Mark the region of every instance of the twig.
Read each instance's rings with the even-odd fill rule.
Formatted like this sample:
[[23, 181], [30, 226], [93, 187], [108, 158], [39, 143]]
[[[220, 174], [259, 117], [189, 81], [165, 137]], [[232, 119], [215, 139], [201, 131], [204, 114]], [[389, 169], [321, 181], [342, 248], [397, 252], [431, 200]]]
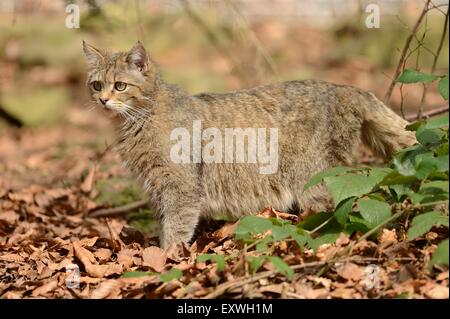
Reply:
[[[373, 228], [358, 239], [354, 246], [356, 247], [361, 242], [377, 232], [383, 227], [387, 224], [401, 217], [405, 212], [406, 211], [399, 211], [386, 220], [375, 227]], [[345, 255], [353, 249], [352, 245], [348, 245], [341, 253], [340, 256], [341, 256]]]
[[98, 211], [94, 211], [87, 216], [91, 217], [101, 217], [108, 216], [125, 214], [130, 212], [131, 211], [146, 207], [148, 206], [148, 199], [144, 199], [133, 203], [128, 204], [123, 206], [110, 208], [97, 210]]
[[[224, 283], [216, 287], [214, 291], [204, 297], [204, 299], [211, 299], [216, 298], [224, 294], [227, 290], [241, 287], [253, 281], [255, 281], [275, 275], [279, 271], [273, 270], [256, 274], [249, 278], [242, 278], [235, 281], [231, 282]], [[291, 266], [291, 269], [295, 270], [300, 269], [311, 267], [315, 267], [323, 265], [327, 262], [321, 261], [319, 262], [313, 262], [297, 265]]]
[[[422, 116], [422, 118], [427, 118], [441, 114], [445, 113], [449, 111], [449, 105], [446, 105], [423, 113]], [[410, 115], [406, 115], [405, 118], [408, 121], [414, 121], [419, 119], [418, 116], [418, 114], [408, 114]]]
[[[244, 277], [238, 279], [232, 282], [227, 282], [220, 285], [214, 288], [214, 291], [202, 298], [206, 299], [211, 299], [216, 298], [222, 295], [227, 291], [233, 289], [241, 287], [252, 282], [272, 276], [277, 274], [279, 272], [276, 270], [271, 270], [269, 271], [262, 272], [248, 278]], [[318, 261], [306, 263], [303, 264], [290, 266], [291, 270], [297, 270], [307, 268], [317, 267], [322, 266], [327, 266], [331, 267], [332, 263], [351, 261], [358, 262], [371, 262], [378, 261], [383, 258], [365, 257], [355, 256], [353, 257], [341, 258], [331, 261]], [[385, 258], [391, 260], [402, 260], [406, 261], [415, 260], [414, 258], [404, 257], [397, 258]]]
[[[447, 11], [446, 13], [440, 40], [436, 53], [432, 55], [434, 55], [433, 64], [432, 63], [431, 73], [434, 74], [440, 54], [444, 43], [446, 38], [448, 23], [449, 12], [449, 8], [447, 6]], [[425, 86], [422, 95], [419, 110], [417, 115], [417, 119], [422, 119], [423, 107], [428, 90], [428, 86]]]
[[241, 65], [231, 52], [227, 47], [221, 44], [221, 42], [217, 36], [208, 26], [202, 19], [191, 7], [187, 0], [179, 0], [182, 4], [186, 13], [191, 19], [204, 33], [211, 44], [215, 47], [218, 52], [224, 56], [224, 58], [230, 62], [232, 66], [232, 70], [234, 70], [237, 74], [241, 80], [248, 81], [248, 78], [246, 74], [242, 69]]
[[407, 38], [404, 46], [393, 78], [389, 87], [386, 95], [384, 99], [385, 104], [388, 104], [389, 101], [396, 83], [396, 79], [398, 78], [405, 62], [406, 56], [412, 40], [413, 40], [422, 21], [426, 14], [430, 10], [429, 5], [432, 0], [427, 0], [425, 5], [418, 19], [411, 32]]
[[311, 234], [317, 232], [319, 230], [329, 223], [334, 217], [335, 216], [332, 216], [330, 217], [321, 224], [312, 230], [307, 233]]

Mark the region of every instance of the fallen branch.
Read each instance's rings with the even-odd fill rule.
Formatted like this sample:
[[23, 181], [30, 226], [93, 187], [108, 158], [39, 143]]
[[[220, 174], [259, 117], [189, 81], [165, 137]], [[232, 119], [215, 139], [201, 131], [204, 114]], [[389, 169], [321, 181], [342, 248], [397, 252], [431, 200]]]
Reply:
[[[276, 270], [271, 270], [269, 271], [262, 272], [250, 277], [243, 277], [236, 280], [232, 282], [227, 282], [220, 285], [214, 288], [214, 291], [203, 297], [205, 299], [212, 299], [217, 298], [221, 296], [229, 290], [239, 288], [245, 285], [277, 274], [279, 272]], [[351, 261], [356, 262], [374, 262], [382, 260], [383, 258], [353, 256], [351, 257], [343, 258], [341, 257], [336, 260], [324, 261], [318, 261], [306, 263], [303, 264], [290, 266], [291, 270], [297, 270], [306, 268], [310, 268], [324, 266], [337, 263], [338, 262], [347, 262]], [[416, 260], [415, 258], [407, 257], [402, 257], [398, 258], [389, 258], [389, 260], [400, 260], [407, 261]]]
[[148, 199], [138, 201], [123, 206], [104, 209], [102, 209], [89, 213], [88, 217], [103, 217], [108, 216], [125, 214], [138, 209], [148, 207]]
[[[242, 278], [232, 282], [227, 282], [220, 285], [215, 288], [214, 291], [204, 297], [204, 299], [213, 299], [218, 297], [224, 294], [227, 290], [232, 289], [238, 288], [250, 283], [251, 282], [255, 281], [275, 275], [279, 272], [275, 270], [267, 271], [255, 275], [248, 278]], [[291, 266], [291, 269], [295, 270], [304, 268], [321, 266], [327, 263], [326, 261], [321, 261], [317, 262], [313, 262], [297, 265]]]

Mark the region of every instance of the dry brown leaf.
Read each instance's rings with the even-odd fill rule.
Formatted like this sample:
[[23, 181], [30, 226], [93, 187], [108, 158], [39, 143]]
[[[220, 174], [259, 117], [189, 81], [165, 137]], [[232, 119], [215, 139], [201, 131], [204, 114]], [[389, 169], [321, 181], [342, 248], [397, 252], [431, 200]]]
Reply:
[[333, 291], [330, 294], [332, 297], [346, 299], [356, 299], [361, 298], [361, 294], [354, 289], [352, 288], [338, 288]]
[[98, 249], [93, 253], [97, 259], [98, 258], [101, 261], [109, 261], [111, 257], [112, 253], [111, 250], [105, 248], [101, 248], [99, 249]]
[[310, 287], [306, 285], [300, 285], [300, 284], [296, 286], [296, 291], [298, 295], [303, 296], [307, 299], [318, 299], [325, 298], [329, 293], [329, 291], [325, 288], [313, 289]]
[[22, 193], [10, 193], [8, 196], [11, 200], [16, 201], [22, 201], [28, 204], [29, 204], [33, 203], [34, 199], [33, 198], [33, 194], [28, 192], [24, 192]]
[[34, 200], [37, 205], [42, 208], [45, 208], [51, 205], [52, 199], [48, 194], [43, 193], [39, 193], [34, 196]]
[[167, 258], [167, 255], [165, 251], [158, 247], [154, 246], [150, 246], [150, 247], [145, 248], [142, 254], [143, 262], [143, 266], [148, 266], [155, 270], [155, 271], [160, 272], [164, 270]]
[[120, 296], [120, 290], [123, 285], [122, 281], [113, 279], [111, 280], [107, 280], [99, 284], [99, 285], [96, 289], [92, 291], [90, 298], [93, 299], [117, 298]]
[[90, 264], [85, 264], [85, 268], [87, 273], [92, 276], [94, 277], [101, 278], [109, 276], [113, 274], [121, 274], [123, 273], [123, 269], [121, 265], [115, 264], [98, 265]]
[[383, 244], [387, 242], [392, 243], [396, 243], [397, 241], [397, 235], [395, 229], [391, 230], [385, 229], [383, 229], [379, 239], [379, 241], [382, 245]]
[[353, 282], [357, 282], [361, 280], [364, 276], [364, 272], [359, 266], [355, 264], [350, 262], [346, 262], [346, 263], [340, 265], [336, 265], [336, 270], [339, 275], [343, 278], [348, 280], [352, 280]]
[[7, 253], [7, 254], [0, 255], [0, 260], [11, 262], [23, 262], [26, 260], [18, 254], [11, 253]]
[[6, 211], [0, 212], [0, 220], [3, 220], [9, 223], [13, 224], [17, 221], [19, 220], [19, 216], [15, 211], [10, 210]]
[[94, 165], [94, 167], [92, 167], [88, 174], [83, 181], [83, 182], [80, 186], [80, 188], [83, 192], [88, 193], [92, 190], [94, 182], [97, 169], [97, 165]]
[[117, 262], [121, 264], [125, 270], [126, 269], [130, 268], [133, 265], [134, 261], [133, 259], [134, 251], [135, 250], [127, 249], [122, 249], [117, 255]]
[[89, 264], [95, 263], [96, 261], [94, 254], [85, 248], [80, 245], [82, 244], [78, 241], [73, 243], [74, 253], [75, 255], [85, 266]]
[[21, 299], [23, 294], [23, 292], [19, 291], [15, 291], [9, 290], [11, 291], [8, 291], [4, 294], [1, 297], [5, 299]]
[[37, 288], [32, 291], [32, 296], [36, 297], [39, 296], [45, 295], [50, 292], [54, 290], [58, 287], [58, 283], [57, 280], [52, 280], [48, 282]]
[[437, 299], [449, 299], [449, 287], [447, 287], [440, 285], [436, 285], [424, 293], [428, 298]]
[[444, 271], [446, 272], [443, 272], [437, 275], [436, 278], [437, 281], [442, 281], [449, 278], [449, 271]]
[[[95, 244], [99, 237], [97, 236], [89, 238], [84, 238], [77, 242], [83, 247], [91, 247]], [[72, 218], [75, 216], [71, 216]]]
[[336, 241], [336, 245], [339, 246], [344, 246], [349, 244], [350, 243], [350, 239], [349, 236], [343, 233], [342, 232]]
[[262, 293], [267, 292], [273, 293], [280, 294], [282, 293], [283, 287], [281, 284], [274, 284], [265, 286], [259, 288], [258, 291]]
[[234, 235], [238, 222], [230, 224], [231, 223], [226, 224], [219, 229], [214, 232], [213, 235], [218, 238], [226, 238], [231, 237]]

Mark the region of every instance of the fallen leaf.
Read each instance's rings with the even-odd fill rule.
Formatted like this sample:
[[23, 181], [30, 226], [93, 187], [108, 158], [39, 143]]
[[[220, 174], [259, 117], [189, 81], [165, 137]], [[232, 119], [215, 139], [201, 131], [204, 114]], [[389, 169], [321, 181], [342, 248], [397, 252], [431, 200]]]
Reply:
[[52, 280], [48, 282], [37, 288], [32, 291], [32, 296], [36, 297], [38, 296], [45, 295], [50, 292], [54, 290], [58, 287], [58, 283], [57, 280]]
[[116, 298], [120, 296], [120, 290], [123, 285], [123, 282], [119, 280], [108, 280], [99, 284], [99, 285], [96, 289], [92, 291], [90, 298], [95, 299]]
[[361, 280], [364, 275], [364, 271], [357, 265], [353, 263], [349, 262], [347, 262], [340, 265], [336, 265], [336, 270], [339, 275], [343, 278], [348, 280], [352, 280], [353, 282], [357, 282]]
[[146, 248], [145, 248], [142, 254], [143, 261], [143, 265], [146, 266], [150, 267], [156, 271], [160, 273], [163, 269], [164, 270], [167, 258], [166, 252], [160, 248], [155, 246], [151, 246]]
[[91, 169], [88, 174], [83, 181], [83, 182], [80, 186], [80, 188], [83, 192], [88, 193], [92, 190], [95, 178], [95, 176], [97, 169], [97, 165], [94, 165]]

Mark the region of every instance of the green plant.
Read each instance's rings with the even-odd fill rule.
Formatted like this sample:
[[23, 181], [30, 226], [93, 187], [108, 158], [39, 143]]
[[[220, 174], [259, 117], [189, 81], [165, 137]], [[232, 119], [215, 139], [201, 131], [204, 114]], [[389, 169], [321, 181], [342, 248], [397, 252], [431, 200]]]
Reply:
[[[427, 121], [423, 120], [409, 125], [408, 130], [415, 131], [418, 143], [398, 152], [387, 167], [365, 167], [359, 168], [337, 167], [318, 173], [304, 186], [306, 190], [320, 183], [325, 184], [335, 204], [335, 210], [331, 212], [322, 212], [308, 217], [296, 225], [274, 218], [264, 218], [253, 216], [248, 216], [241, 219], [236, 230], [236, 239], [244, 243], [244, 254], [253, 247], [256, 253], [246, 256], [251, 273], [256, 272], [269, 260], [277, 270], [289, 278], [293, 277], [293, 271], [281, 258], [273, 255], [277, 246], [283, 241], [295, 241], [300, 248], [308, 247], [316, 251], [320, 245], [333, 242], [343, 233], [350, 235], [357, 231], [364, 233], [363, 238], [374, 236], [385, 226], [402, 227], [401, 217], [412, 218], [407, 234], [407, 240], [412, 241], [428, 232], [434, 227], [448, 227], [448, 202], [449, 192], [448, 175], [449, 171], [448, 138], [448, 117], [444, 116]], [[438, 246], [430, 263], [430, 267], [440, 263], [448, 265], [448, 239], [444, 239]]]

